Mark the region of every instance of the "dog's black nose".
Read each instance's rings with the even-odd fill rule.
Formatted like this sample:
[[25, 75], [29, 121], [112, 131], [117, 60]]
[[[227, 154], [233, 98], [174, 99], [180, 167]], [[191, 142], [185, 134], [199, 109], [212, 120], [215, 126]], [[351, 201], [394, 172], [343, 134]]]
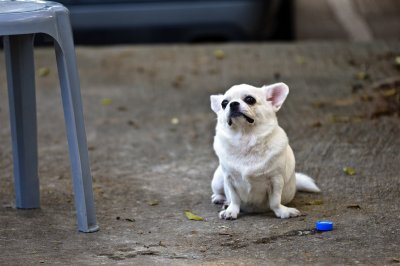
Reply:
[[233, 102], [232, 102], [228, 105], [230, 105], [230, 109], [233, 110], [238, 110], [240, 103], [235, 101]]

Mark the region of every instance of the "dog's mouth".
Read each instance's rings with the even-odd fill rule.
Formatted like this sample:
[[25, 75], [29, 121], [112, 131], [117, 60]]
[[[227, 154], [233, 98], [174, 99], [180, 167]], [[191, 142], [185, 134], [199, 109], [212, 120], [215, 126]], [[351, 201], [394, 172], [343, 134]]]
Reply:
[[229, 116], [228, 123], [229, 126], [233, 125], [232, 124], [232, 118], [241, 117], [241, 116], [245, 118], [247, 122], [251, 124], [254, 123], [254, 119], [253, 119], [246, 115], [241, 112], [231, 112]]

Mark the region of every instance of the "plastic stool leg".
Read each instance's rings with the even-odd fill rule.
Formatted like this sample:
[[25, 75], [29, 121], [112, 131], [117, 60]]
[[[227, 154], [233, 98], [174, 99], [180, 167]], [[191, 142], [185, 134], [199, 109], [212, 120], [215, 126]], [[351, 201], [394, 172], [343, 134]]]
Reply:
[[55, 43], [57, 63], [58, 67], [62, 97], [64, 112], [72, 169], [75, 199], [75, 205], [77, 210], [78, 226], [80, 231], [85, 232], [93, 232], [99, 230], [96, 221], [95, 208], [92, 187], [92, 180], [89, 161], [81, 98], [79, 80], [72, 37], [72, 32], [69, 26], [69, 18], [63, 18], [68, 20], [63, 22], [59, 28], [59, 39]]
[[35, 84], [33, 49], [33, 34], [26, 35], [4, 36], [4, 46], [6, 61], [11, 126], [14, 167], [14, 172], [16, 199], [16, 208], [40, 208], [40, 197], [38, 173], [37, 138], [36, 109]]

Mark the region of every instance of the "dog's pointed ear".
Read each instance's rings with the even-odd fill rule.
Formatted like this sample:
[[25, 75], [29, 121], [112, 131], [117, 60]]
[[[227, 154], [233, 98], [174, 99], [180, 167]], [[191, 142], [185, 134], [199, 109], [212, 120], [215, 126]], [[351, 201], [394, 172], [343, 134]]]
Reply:
[[263, 91], [264, 89], [264, 93], [266, 96], [266, 100], [270, 102], [271, 102], [273, 108], [276, 113], [281, 107], [287, 96], [289, 92], [289, 87], [284, 83], [276, 83], [274, 84], [262, 87]]
[[218, 113], [221, 109], [222, 108], [221, 104], [223, 96], [224, 95], [218, 94], [220, 95], [211, 95], [210, 97], [211, 105], [211, 109], [216, 113]]

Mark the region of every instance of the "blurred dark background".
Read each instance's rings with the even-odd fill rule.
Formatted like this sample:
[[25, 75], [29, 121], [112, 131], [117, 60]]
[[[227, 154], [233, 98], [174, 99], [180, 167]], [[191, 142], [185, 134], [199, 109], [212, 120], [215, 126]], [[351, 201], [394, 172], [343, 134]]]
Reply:
[[60, 2], [69, 8], [76, 42], [82, 44], [142, 43], [188, 43], [242, 41], [256, 41], [272, 39], [292, 40], [293, 36], [293, 13], [293, 0], [147, 0], [61, 0]]
[[[60, 2], [70, 9], [75, 40], [76, 44], [101, 44], [156, 43], [192, 43], [217, 42], [293, 41], [322, 40], [342, 40], [365, 41], [376, 39], [400, 39], [400, 1], [396, 0], [243, 0], [61, 0]], [[40, 35], [37, 42], [46, 42], [46, 37]]]

